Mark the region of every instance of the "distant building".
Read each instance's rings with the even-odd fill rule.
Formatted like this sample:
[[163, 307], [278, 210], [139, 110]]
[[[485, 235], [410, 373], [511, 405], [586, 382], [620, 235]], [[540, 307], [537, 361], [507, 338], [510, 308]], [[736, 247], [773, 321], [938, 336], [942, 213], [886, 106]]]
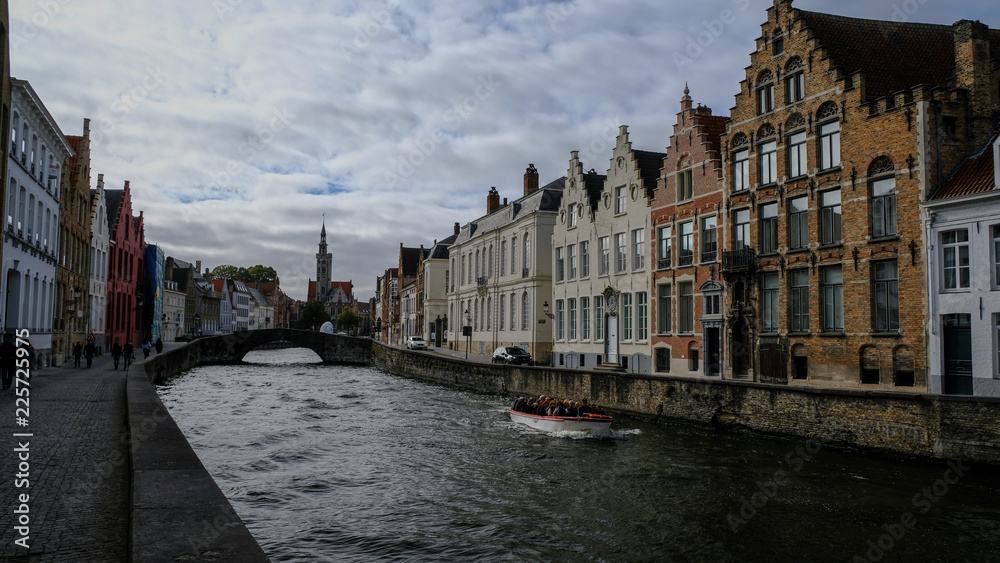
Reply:
[[107, 299], [108, 295], [107, 286], [108, 275], [110, 230], [107, 211], [103, 174], [98, 174], [97, 188], [90, 190], [89, 213], [90, 225], [89, 260], [88, 306], [89, 318], [88, 334], [95, 334], [95, 345], [104, 352], [110, 348], [106, 333]]
[[345, 308], [353, 307], [353, 283], [349, 281], [331, 281], [331, 273], [333, 265], [333, 257], [328, 248], [324, 221], [321, 231], [318, 251], [316, 255], [317, 263], [317, 281], [309, 280], [307, 291], [307, 301], [318, 300], [324, 303], [328, 314], [332, 320], [340, 315]]
[[423, 301], [422, 314], [424, 321], [422, 329], [423, 334], [431, 346], [448, 346], [447, 331], [449, 325], [448, 308], [448, 290], [450, 282], [449, 259], [449, 249], [459, 235], [461, 228], [460, 223], [455, 223], [453, 234], [439, 241], [436, 241], [426, 253], [426, 257], [419, 265], [418, 279], [422, 280], [422, 291]]
[[109, 221], [111, 228], [109, 243], [108, 312], [106, 319], [106, 342], [132, 343], [138, 346], [144, 336], [140, 284], [144, 271], [145, 244], [142, 212], [134, 218], [129, 180], [125, 181], [123, 190], [105, 190]]
[[165, 320], [163, 321], [162, 338], [164, 342], [175, 342], [180, 337], [185, 335], [184, 314], [184, 308], [186, 297], [184, 292], [179, 291], [177, 282], [172, 280], [164, 280], [163, 313]]

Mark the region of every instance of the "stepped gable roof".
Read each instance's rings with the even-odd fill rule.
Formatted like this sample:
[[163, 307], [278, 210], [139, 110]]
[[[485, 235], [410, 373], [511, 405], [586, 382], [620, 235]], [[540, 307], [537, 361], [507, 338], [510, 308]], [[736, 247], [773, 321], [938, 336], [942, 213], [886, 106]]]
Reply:
[[562, 194], [567, 178], [563, 176], [545, 185], [529, 194], [502, 207], [490, 214], [482, 217], [462, 226], [454, 244], [462, 244], [472, 239], [480, 232], [490, 232], [503, 227], [514, 222], [524, 215], [539, 211], [552, 212], [557, 212], [561, 201]]
[[608, 176], [594, 173], [585, 173], [583, 176], [583, 183], [590, 203], [591, 209], [596, 209], [600, 201], [602, 192]]
[[632, 150], [635, 157], [640, 178], [648, 196], [651, 197], [656, 187], [657, 180], [660, 174], [666, 154], [662, 153], [640, 150]]
[[119, 208], [122, 202], [124, 195], [124, 189], [111, 190], [105, 189], [106, 206], [109, 220], [109, 227], [113, 230], [116, 225]]
[[719, 115], [697, 115], [697, 122], [701, 127], [703, 133], [707, 135], [713, 149], [717, 151], [721, 151], [721, 136], [726, 132], [726, 123], [730, 117]]
[[968, 158], [948, 180], [931, 196], [930, 200], [939, 200], [997, 190], [996, 181], [994, 152], [993, 147], [1000, 136], [1000, 125], [993, 133], [984, 147], [976, 154]]
[[892, 94], [919, 85], [946, 86], [955, 74], [955, 52], [953, 26], [943, 25], [861, 19], [799, 10], [800, 17], [814, 33], [820, 46], [827, 50], [835, 65], [849, 75], [860, 70], [865, 78], [867, 98], [872, 99]]
[[82, 136], [65, 136], [72, 150], [72, 154], [67, 158], [66, 166], [69, 171], [69, 182], [71, 186], [75, 186], [81, 171], [78, 166], [81, 156], [81, 149], [83, 146], [85, 138]]

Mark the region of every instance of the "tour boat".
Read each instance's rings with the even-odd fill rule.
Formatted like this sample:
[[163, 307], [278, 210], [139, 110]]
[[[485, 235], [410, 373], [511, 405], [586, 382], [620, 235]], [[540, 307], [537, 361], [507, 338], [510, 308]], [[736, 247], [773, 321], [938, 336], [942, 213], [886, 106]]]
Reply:
[[591, 414], [577, 417], [542, 416], [516, 411], [511, 409], [509, 412], [511, 420], [545, 432], [585, 432], [595, 434], [607, 433], [613, 418], [606, 415]]

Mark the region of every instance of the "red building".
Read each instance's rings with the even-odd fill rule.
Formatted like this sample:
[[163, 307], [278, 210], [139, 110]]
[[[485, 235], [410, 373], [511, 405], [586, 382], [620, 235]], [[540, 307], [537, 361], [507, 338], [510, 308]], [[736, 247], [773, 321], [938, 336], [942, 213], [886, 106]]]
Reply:
[[129, 182], [125, 181], [123, 190], [105, 190], [110, 226], [106, 336], [106, 342], [123, 344], [129, 341], [138, 346], [143, 336], [141, 322], [143, 305], [140, 294], [141, 280], [145, 249], [144, 230], [142, 212], [137, 217], [133, 217]]

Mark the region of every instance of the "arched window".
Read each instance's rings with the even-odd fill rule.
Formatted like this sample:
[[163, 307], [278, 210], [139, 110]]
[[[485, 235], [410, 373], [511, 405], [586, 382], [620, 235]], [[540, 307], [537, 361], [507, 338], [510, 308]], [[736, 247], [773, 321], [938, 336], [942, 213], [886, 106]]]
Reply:
[[915, 365], [914, 367], [915, 358], [912, 350], [908, 347], [904, 345], [897, 347], [894, 351], [893, 365], [894, 373], [894, 382], [896, 386], [909, 386], [911, 387], [915, 385]]
[[10, 179], [7, 199], [7, 217], [6, 222], [7, 228], [16, 228], [14, 221], [14, 217], [17, 210], [16, 196], [18, 192], [16, 182], [13, 178]]
[[738, 192], [749, 189], [751, 184], [749, 166], [749, 140], [746, 134], [741, 132], [734, 134], [732, 142], [732, 175], [733, 179], [732, 190]]
[[531, 251], [530, 244], [530, 236], [526, 233], [523, 238], [523, 265], [524, 271], [523, 276], [527, 277], [526, 276], [528, 271], [530, 267], [530, 255]]
[[829, 170], [841, 166], [839, 107], [833, 102], [826, 102], [817, 110], [816, 119], [819, 130], [819, 152], [820, 158], [819, 167], [821, 171]]
[[774, 74], [769, 70], [764, 70], [759, 74], [756, 82], [757, 106], [758, 114], [763, 114], [774, 110]]
[[765, 185], [777, 182], [777, 135], [774, 126], [766, 122], [758, 131], [759, 178], [760, 184]]
[[785, 97], [787, 103], [793, 103], [804, 99], [804, 74], [805, 66], [800, 57], [792, 57], [785, 66], [785, 76], [784, 80], [786, 92]]
[[786, 136], [788, 177], [793, 178], [807, 175], [808, 171], [807, 150], [807, 142], [806, 122], [801, 113], [795, 113], [790, 116], [785, 125]]
[[868, 177], [871, 206], [871, 218], [872, 238], [896, 236], [897, 231], [897, 222], [895, 190], [895, 169], [892, 159], [887, 156], [880, 156], [871, 163], [868, 170]]

